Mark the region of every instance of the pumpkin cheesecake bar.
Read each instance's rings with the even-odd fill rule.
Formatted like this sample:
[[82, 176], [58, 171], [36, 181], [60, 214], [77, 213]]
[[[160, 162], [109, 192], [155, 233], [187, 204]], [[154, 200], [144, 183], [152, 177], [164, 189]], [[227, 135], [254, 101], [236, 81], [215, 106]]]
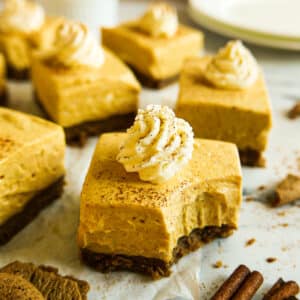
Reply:
[[0, 108], [0, 219], [0, 245], [4, 244], [8, 241], [36, 217], [41, 210], [61, 195], [63, 188], [65, 171], [64, 166], [65, 140], [64, 134], [62, 128], [55, 124], [33, 116], [21, 113], [8, 109]]
[[242, 181], [240, 164], [236, 145], [224, 142], [200, 139], [194, 139], [191, 127], [181, 119], [177, 119], [169, 108], [152, 105], [145, 110], [139, 110], [135, 123], [126, 133], [109, 133], [101, 136], [98, 143], [82, 190], [80, 212], [80, 222], [78, 234], [78, 241], [83, 261], [92, 267], [102, 272], [125, 270], [142, 273], [156, 278], [170, 275], [170, 266], [183, 256], [216, 238], [229, 236], [237, 227], [241, 200]]
[[203, 48], [204, 40], [203, 34], [199, 31], [183, 25], [179, 24], [177, 13], [175, 9], [167, 4], [160, 3], [151, 5], [144, 15], [139, 19], [122, 24], [114, 28], [102, 28], [102, 37], [103, 45], [107, 47], [117, 54], [120, 58], [130, 66], [135, 73], [137, 77], [144, 86], [152, 88], [161, 88], [173, 82], [177, 79], [184, 60], [188, 57], [198, 55]]
[[45, 14], [43, 8], [35, 2], [31, 0], [5, 0], [3, 9], [0, 13], [0, 50], [5, 56], [7, 63], [7, 73], [9, 78], [19, 80], [24, 80], [29, 78], [32, 51], [38, 47], [35, 40], [35, 36], [43, 26], [45, 21]]
[[7, 102], [6, 82], [6, 68], [4, 56], [0, 53], [0, 106], [5, 106]]
[[272, 126], [272, 112], [268, 93], [263, 74], [249, 50], [245, 48], [240, 41], [231, 41], [214, 57], [207, 56], [200, 58], [196, 57], [187, 59], [182, 70], [180, 81], [180, 91], [176, 106], [176, 114], [190, 123], [194, 130], [196, 137], [221, 140], [235, 143], [239, 150], [242, 164], [250, 166], [264, 166], [263, 153], [267, 146], [269, 134]]
[[68, 144], [82, 145], [89, 135], [97, 135], [106, 131], [123, 130], [132, 124], [137, 110], [140, 87], [132, 72], [113, 54], [100, 46], [85, 25], [69, 21], [62, 21], [61, 25], [57, 27], [56, 38], [51, 50], [40, 51], [33, 57], [32, 78], [38, 102], [49, 118], [64, 127]]

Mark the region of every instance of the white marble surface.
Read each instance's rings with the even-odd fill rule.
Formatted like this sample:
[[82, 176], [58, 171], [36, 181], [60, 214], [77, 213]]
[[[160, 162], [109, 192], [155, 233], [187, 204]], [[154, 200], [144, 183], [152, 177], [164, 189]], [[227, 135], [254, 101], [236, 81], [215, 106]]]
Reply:
[[[265, 274], [265, 283], [255, 300], [280, 276], [286, 279], [300, 280], [300, 222], [299, 205], [291, 205], [278, 209], [269, 209], [264, 200], [266, 192], [258, 192], [257, 187], [265, 184], [269, 189], [288, 172], [300, 172], [295, 166], [296, 157], [300, 155], [300, 119], [291, 122], [285, 116], [286, 112], [300, 96], [300, 54], [249, 46], [264, 69], [274, 109], [274, 128], [271, 135], [270, 145], [267, 153], [268, 167], [264, 169], [253, 169], [243, 168], [245, 194], [254, 196], [255, 201], [243, 203], [239, 229], [231, 238], [216, 241], [184, 258], [175, 266], [171, 277], [155, 282], [141, 276], [124, 272], [104, 275], [91, 270], [80, 263], [76, 243], [76, 234], [79, 212], [79, 196], [83, 180], [96, 142], [95, 138], [89, 140], [88, 145], [83, 149], [68, 148], [66, 162], [68, 171], [66, 191], [60, 200], [42, 213], [37, 219], [10, 242], [7, 246], [0, 248], [0, 266], [16, 259], [54, 265], [60, 268], [61, 272], [76, 275], [91, 282], [92, 288], [89, 298], [93, 300], [106, 299], [149, 299], [163, 300], [179, 297], [186, 299], [207, 300], [219, 284], [240, 263], [248, 264], [252, 269], [257, 269]], [[12, 107], [39, 115], [39, 111], [32, 101], [32, 90], [29, 84], [10, 83], [10, 91], [12, 95]], [[149, 102], [173, 105], [179, 88], [175, 85], [158, 92], [144, 90], [141, 99], [142, 106]], [[137, 17], [145, 8], [148, 1], [122, 1], [120, 12], [122, 20]], [[223, 38], [205, 31], [206, 37], [206, 51], [214, 52], [227, 41]], [[176, 1], [183, 22], [189, 23], [184, 10], [184, 1]], [[226, 267], [215, 269], [211, 266], [220, 259]], [[245, 241], [255, 237], [256, 243], [249, 247], [245, 247]], [[277, 261], [271, 264], [266, 262], [267, 257], [276, 257]]]

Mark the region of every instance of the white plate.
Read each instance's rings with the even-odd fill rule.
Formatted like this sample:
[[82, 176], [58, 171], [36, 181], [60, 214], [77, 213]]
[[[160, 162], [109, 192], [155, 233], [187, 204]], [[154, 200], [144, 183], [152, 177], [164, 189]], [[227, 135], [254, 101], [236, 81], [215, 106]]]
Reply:
[[189, 12], [194, 21], [203, 26], [211, 30], [231, 37], [244, 39], [246, 41], [266, 46], [291, 50], [300, 50], [300, 18], [297, 17], [300, 10], [300, 0], [290, 0], [287, 6], [285, 0], [233, 0], [229, 1], [217, 0], [189, 0]]

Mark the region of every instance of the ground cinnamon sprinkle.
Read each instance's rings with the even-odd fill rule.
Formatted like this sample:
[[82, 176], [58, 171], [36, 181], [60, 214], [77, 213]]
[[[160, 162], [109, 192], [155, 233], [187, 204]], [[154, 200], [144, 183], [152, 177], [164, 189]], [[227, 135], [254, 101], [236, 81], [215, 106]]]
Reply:
[[270, 257], [265, 260], [269, 263], [273, 263], [278, 260], [276, 259], [278, 258], [273, 257]]
[[248, 240], [245, 244], [246, 247], [253, 245], [256, 241], [256, 239], [254, 238], [252, 238]]

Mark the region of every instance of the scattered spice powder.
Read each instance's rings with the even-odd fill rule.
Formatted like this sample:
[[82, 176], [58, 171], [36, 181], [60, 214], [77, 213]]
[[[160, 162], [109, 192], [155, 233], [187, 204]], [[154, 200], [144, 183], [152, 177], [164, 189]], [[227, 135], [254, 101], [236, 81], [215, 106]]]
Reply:
[[266, 262], [271, 263], [273, 263], [277, 261], [277, 258], [273, 257], [270, 257], [266, 259]]
[[245, 244], [245, 247], [248, 247], [252, 245], [256, 242], [256, 239], [254, 238], [249, 239]]

